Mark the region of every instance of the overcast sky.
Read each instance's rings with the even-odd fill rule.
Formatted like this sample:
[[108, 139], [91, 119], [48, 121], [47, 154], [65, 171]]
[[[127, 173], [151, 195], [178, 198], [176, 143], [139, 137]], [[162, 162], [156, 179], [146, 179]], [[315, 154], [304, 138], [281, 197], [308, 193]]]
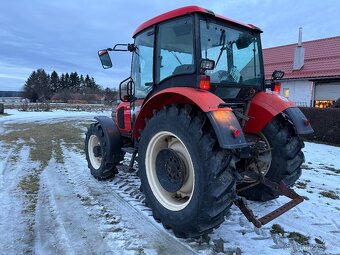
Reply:
[[0, 5], [0, 90], [20, 90], [28, 76], [34, 69], [43, 68], [48, 72], [55, 70], [59, 73], [76, 71], [80, 74], [88, 74], [104, 87], [116, 87], [122, 79], [129, 76], [131, 54], [126, 52], [111, 54], [114, 68], [106, 70], [102, 69], [97, 53], [99, 49], [109, 47], [116, 43], [127, 43], [132, 42], [131, 36], [138, 25], [151, 18], [164, 12], [187, 5], [199, 5], [229, 18], [256, 25], [263, 30], [262, 39], [263, 48], [295, 43], [298, 36], [298, 28], [303, 26], [303, 40], [306, 41], [340, 35], [340, 1], [336, 0], [272, 0], [216, 0], [174, 1], [126, 0], [76, 1], [60, 0], [56, 1], [38, 0], [1, 0]]

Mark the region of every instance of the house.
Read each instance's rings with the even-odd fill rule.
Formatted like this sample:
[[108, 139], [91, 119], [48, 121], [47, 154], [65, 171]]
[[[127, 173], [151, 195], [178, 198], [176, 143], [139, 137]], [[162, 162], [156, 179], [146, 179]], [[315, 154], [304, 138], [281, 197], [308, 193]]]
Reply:
[[300, 28], [299, 41], [297, 44], [293, 44], [269, 48], [263, 50], [265, 70], [265, 79], [269, 81], [274, 70], [281, 70], [286, 73], [280, 82], [280, 94], [295, 102], [298, 106], [317, 107], [323, 108], [332, 106], [340, 97], [340, 36], [304, 42], [301, 41], [302, 35]]

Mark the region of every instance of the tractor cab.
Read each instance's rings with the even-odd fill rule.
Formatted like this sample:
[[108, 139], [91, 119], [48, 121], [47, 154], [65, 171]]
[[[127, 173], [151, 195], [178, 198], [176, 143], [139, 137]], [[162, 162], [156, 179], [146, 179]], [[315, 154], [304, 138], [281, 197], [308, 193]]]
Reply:
[[[161, 15], [144, 23], [138, 27], [134, 34], [134, 45], [127, 45], [126, 50], [133, 51], [130, 85], [135, 87], [122, 94], [131, 92], [134, 98], [141, 99], [151, 96], [161, 90], [172, 87], [191, 87], [210, 91], [224, 100], [241, 101], [251, 93], [264, 89], [264, 77], [260, 36], [261, 30], [251, 25], [242, 24], [217, 15], [208, 10], [196, 6], [182, 8]], [[108, 66], [107, 62], [108, 54], [99, 51], [104, 68]], [[121, 45], [117, 47], [107, 50], [122, 50]], [[131, 97], [127, 97], [121, 101], [129, 101]], [[127, 89], [127, 84], [120, 89]]]

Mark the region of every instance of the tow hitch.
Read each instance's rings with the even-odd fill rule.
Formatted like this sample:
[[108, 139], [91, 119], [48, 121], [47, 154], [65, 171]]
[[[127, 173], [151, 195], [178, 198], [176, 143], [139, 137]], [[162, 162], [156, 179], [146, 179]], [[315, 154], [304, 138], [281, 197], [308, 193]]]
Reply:
[[260, 181], [256, 182], [237, 191], [242, 191], [260, 183], [261, 183], [277, 191], [281, 195], [283, 195], [293, 200], [291, 200], [277, 209], [258, 219], [255, 216], [252, 210], [248, 207], [246, 203], [246, 199], [239, 197], [235, 199], [234, 204], [238, 207], [248, 220], [254, 224], [258, 228], [266, 224], [294, 207], [304, 201], [304, 198], [296, 193], [295, 191], [285, 185], [282, 181], [278, 183], [273, 182], [262, 176], [260, 176]]

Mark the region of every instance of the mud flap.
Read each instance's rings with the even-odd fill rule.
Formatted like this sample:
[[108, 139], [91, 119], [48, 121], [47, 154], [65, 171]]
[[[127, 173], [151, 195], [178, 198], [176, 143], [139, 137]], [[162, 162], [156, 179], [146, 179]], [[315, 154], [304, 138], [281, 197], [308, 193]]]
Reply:
[[287, 109], [283, 111], [284, 116], [287, 116], [290, 122], [291, 121], [292, 122], [297, 134], [301, 134], [301, 135], [305, 134], [309, 134], [314, 132], [314, 131], [311, 126], [305, 115], [303, 114], [299, 108], [295, 107], [290, 107], [292, 108], [287, 108]]
[[[249, 146], [246, 141], [241, 127], [237, 119], [232, 111], [216, 110], [218, 111], [212, 111], [206, 113], [212, 125], [218, 140], [220, 147], [226, 149], [239, 149], [244, 148]], [[238, 136], [235, 136], [234, 133], [237, 129], [239, 133]]]

